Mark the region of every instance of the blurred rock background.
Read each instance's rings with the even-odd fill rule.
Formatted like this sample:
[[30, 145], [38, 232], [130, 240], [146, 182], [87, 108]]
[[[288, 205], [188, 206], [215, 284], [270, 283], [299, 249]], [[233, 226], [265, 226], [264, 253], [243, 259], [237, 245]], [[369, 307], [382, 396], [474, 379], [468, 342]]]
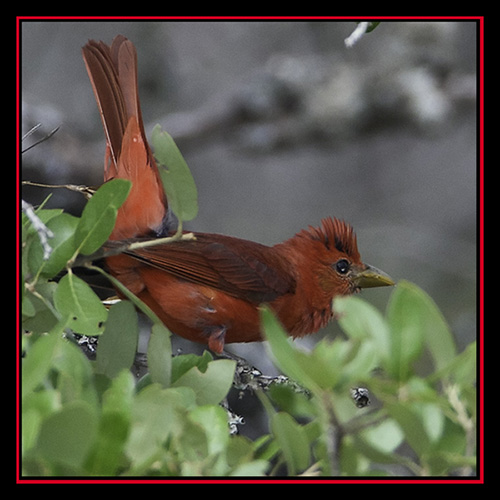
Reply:
[[[435, 299], [451, 326], [461, 348], [476, 337], [477, 138], [476, 89], [477, 25], [473, 22], [384, 22], [349, 50], [343, 42], [357, 26], [354, 22], [47, 22], [22, 23], [22, 134], [39, 122], [42, 127], [24, 142], [25, 147], [57, 126], [61, 129], [49, 140], [23, 155], [22, 178], [34, 181], [99, 185], [102, 181], [104, 146], [102, 126], [81, 55], [81, 46], [91, 37], [109, 42], [120, 32], [137, 45], [139, 64], [139, 86], [147, 132], [158, 122], [173, 135], [190, 167], [198, 187], [200, 212], [188, 229], [223, 233], [274, 245], [329, 214], [347, 220], [356, 228], [362, 259], [388, 272], [393, 278], [414, 281]], [[49, 204], [78, 214], [84, 203], [78, 194], [56, 189]], [[270, 371], [263, 345], [241, 345], [232, 349], [265, 371]], [[383, 310], [391, 290], [387, 289], [365, 291], [362, 296]], [[23, 199], [38, 204], [51, 190], [23, 188]], [[299, 341], [308, 347], [323, 335], [335, 336], [340, 331], [335, 323], [318, 335]], [[176, 338], [175, 345], [190, 353], [198, 348]]]

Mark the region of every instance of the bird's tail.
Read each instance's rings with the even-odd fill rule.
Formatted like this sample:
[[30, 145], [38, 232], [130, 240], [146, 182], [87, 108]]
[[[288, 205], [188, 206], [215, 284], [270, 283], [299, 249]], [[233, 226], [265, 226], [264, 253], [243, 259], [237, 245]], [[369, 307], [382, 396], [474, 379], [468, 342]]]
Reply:
[[104, 171], [104, 182], [117, 177], [132, 181], [132, 188], [126, 201], [119, 210], [114, 230], [110, 238], [116, 240], [161, 233], [167, 216], [167, 202], [156, 163], [146, 138], [139, 101], [137, 77], [137, 56], [134, 44], [121, 35], [117, 35], [110, 46], [102, 42], [91, 40], [83, 47], [83, 57], [95, 95], [103, 124], [106, 138], [106, 149]]

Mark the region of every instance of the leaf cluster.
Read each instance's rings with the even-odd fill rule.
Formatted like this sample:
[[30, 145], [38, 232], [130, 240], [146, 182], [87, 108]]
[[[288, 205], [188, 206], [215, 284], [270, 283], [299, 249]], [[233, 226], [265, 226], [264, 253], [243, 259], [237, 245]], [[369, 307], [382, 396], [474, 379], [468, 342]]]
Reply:
[[[147, 306], [99, 267], [91, 268], [102, 274], [128, 299], [106, 307], [89, 285], [74, 272], [75, 262], [83, 256], [90, 258], [103, 247], [112, 231], [117, 211], [130, 191], [130, 182], [117, 178], [102, 185], [89, 200], [80, 218], [59, 210], [39, 207], [36, 214], [52, 233], [50, 257], [46, 258], [36, 228], [27, 216], [22, 219], [22, 277], [21, 454], [23, 476], [247, 476], [276, 475], [370, 476], [402, 473], [422, 475], [474, 474], [475, 467], [475, 394], [476, 350], [474, 342], [459, 354], [449, 328], [432, 299], [414, 284], [402, 282], [393, 290], [385, 315], [358, 297], [335, 299], [334, 308], [345, 336], [320, 342], [308, 353], [291, 342], [270, 310], [263, 308], [262, 319], [270, 354], [279, 370], [307, 390], [295, 391], [293, 384], [271, 384], [268, 391], [257, 393], [269, 419], [269, 431], [254, 440], [231, 434], [227, 412], [222, 405], [233, 384], [235, 361], [213, 358], [207, 351], [201, 356], [188, 354], [172, 356], [170, 333]], [[197, 215], [196, 192], [188, 168], [170, 137], [157, 129], [153, 137], [162, 175], [180, 223]], [[134, 375], [139, 331], [137, 308], [152, 321], [147, 351], [148, 372], [138, 380]], [[361, 410], [351, 401], [350, 390], [360, 386], [368, 388], [373, 404]], [[80, 336], [97, 336], [99, 340], [94, 360], [86, 356], [78, 344]], [[422, 358], [428, 361], [426, 373], [419, 371]]]
[[[276, 440], [283, 451], [283, 460], [289, 474], [301, 473], [315, 463], [321, 474], [354, 476], [389, 475], [398, 470], [410, 475], [426, 476], [473, 475], [475, 470], [476, 422], [476, 346], [473, 342], [459, 355], [449, 327], [434, 302], [421, 288], [402, 280], [392, 292], [385, 315], [357, 296], [334, 299], [334, 308], [345, 337], [321, 341], [308, 353], [293, 345], [270, 311], [262, 312], [270, 352], [279, 368], [309, 391], [312, 397], [306, 401], [303, 395], [281, 387], [274, 391], [283, 409], [270, 411]], [[350, 400], [350, 391], [357, 386], [367, 388], [374, 402], [360, 411]], [[428, 367], [421, 367], [423, 359]]]
[[[73, 267], [80, 256], [91, 256], [105, 244], [114, 226], [118, 209], [125, 200], [130, 190], [130, 181], [115, 178], [101, 186], [87, 203], [81, 217], [74, 217], [58, 209], [38, 208], [36, 216], [52, 232], [50, 256], [46, 259], [36, 229], [28, 217], [22, 218], [22, 354], [21, 402], [22, 406], [22, 473], [29, 476], [72, 475], [96, 476], [133, 475], [261, 475], [268, 465], [256, 455], [256, 445], [243, 437], [229, 435], [227, 413], [219, 404], [226, 396], [232, 384], [235, 364], [232, 360], [214, 360], [207, 351], [203, 356], [186, 355], [172, 356], [170, 333], [150, 309], [113, 278], [97, 267], [89, 266], [107, 277], [130, 301], [119, 301], [108, 309], [88, 284], [74, 273]], [[169, 200], [180, 223], [195, 216], [197, 208], [191, 175], [171, 137], [155, 129], [154, 142], [158, 152], [161, 175], [170, 183]], [[149, 372], [137, 381], [133, 374], [139, 331], [136, 307], [143, 311], [152, 321], [147, 354]], [[99, 336], [95, 360], [90, 360], [77, 345], [81, 336]]]

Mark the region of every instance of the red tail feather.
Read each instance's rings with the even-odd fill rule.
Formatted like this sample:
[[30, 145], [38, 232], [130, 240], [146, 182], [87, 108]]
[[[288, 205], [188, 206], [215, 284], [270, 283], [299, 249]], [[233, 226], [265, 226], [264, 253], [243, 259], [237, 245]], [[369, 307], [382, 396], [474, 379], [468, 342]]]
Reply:
[[151, 232], [160, 230], [167, 211], [167, 203], [155, 161], [145, 135], [138, 94], [137, 75], [137, 57], [134, 45], [124, 37], [120, 35], [113, 40], [111, 47], [104, 43], [91, 40], [83, 48], [83, 56], [94, 91], [103, 123], [106, 139], [106, 151], [104, 175], [105, 181], [115, 178], [123, 178], [132, 181], [133, 185], [127, 200], [120, 210], [111, 239], [122, 239], [146, 235]]

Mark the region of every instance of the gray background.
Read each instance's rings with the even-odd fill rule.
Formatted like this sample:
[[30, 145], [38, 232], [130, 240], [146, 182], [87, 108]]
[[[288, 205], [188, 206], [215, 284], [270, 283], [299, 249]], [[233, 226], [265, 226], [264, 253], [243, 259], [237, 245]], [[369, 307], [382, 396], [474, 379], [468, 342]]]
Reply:
[[[355, 227], [362, 259], [388, 272], [393, 278], [414, 281], [435, 299], [452, 328], [460, 348], [476, 337], [476, 203], [477, 187], [476, 44], [477, 28], [474, 22], [385, 22], [348, 50], [343, 41], [355, 29], [355, 22], [23, 22], [21, 35], [22, 63], [23, 132], [41, 121], [43, 134], [59, 125], [61, 130], [49, 141], [23, 155], [23, 179], [94, 184], [102, 182], [104, 146], [101, 123], [81, 55], [81, 47], [90, 37], [110, 42], [118, 32], [135, 42], [139, 56], [139, 83], [147, 134], [157, 122], [174, 136], [193, 174], [198, 187], [200, 213], [187, 229], [223, 233], [271, 244], [284, 240], [308, 225], [317, 225], [323, 217], [332, 215], [347, 220]], [[77, 214], [83, 205], [78, 195], [58, 190], [51, 199], [51, 206], [63, 206]], [[268, 369], [262, 345], [242, 346], [234, 351], [256, 362], [260, 369]], [[383, 310], [391, 289], [364, 291], [362, 296]], [[48, 190], [23, 189], [23, 197], [34, 204], [44, 198]], [[337, 335], [339, 326], [332, 324], [323, 332], [300, 342], [310, 345], [323, 335]], [[175, 341], [186, 353], [194, 347]]]

